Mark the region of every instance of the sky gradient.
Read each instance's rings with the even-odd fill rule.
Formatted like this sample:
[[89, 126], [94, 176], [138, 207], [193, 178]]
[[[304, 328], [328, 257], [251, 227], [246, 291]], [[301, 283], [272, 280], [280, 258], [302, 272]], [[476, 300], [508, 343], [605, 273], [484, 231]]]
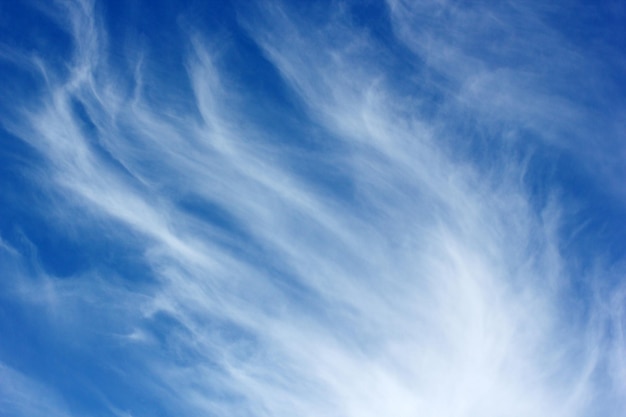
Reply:
[[367, 417], [624, 417], [626, 405], [626, 9], [623, 1], [461, 2], [447, 0], [327, 1], [22, 0], [0, 2], [0, 415], [4, 417], [94, 416]]

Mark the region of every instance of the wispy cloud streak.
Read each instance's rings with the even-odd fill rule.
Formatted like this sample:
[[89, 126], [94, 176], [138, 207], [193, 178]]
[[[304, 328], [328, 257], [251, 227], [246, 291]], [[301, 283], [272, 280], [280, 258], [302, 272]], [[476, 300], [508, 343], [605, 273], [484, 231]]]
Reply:
[[[494, 70], [508, 55], [471, 45], [454, 46], [457, 34], [426, 23], [434, 16], [449, 15], [460, 32], [471, 21], [511, 29], [517, 37], [516, 21], [533, 23], [533, 33], [545, 47], [585, 66], [589, 61], [562, 47], [562, 41], [524, 9], [505, 22], [498, 11], [485, 15], [440, 2], [425, 7], [390, 1], [386, 9], [397, 38], [421, 72], [447, 79], [445, 87], [394, 69], [408, 58], [396, 56], [374, 35], [353, 22], [348, 5], [334, 7], [319, 22], [279, 2], [238, 8], [238, 23], [280, 80], [293, 105], [305, 110], [297, 116], [269, 112], [263, 120], [254, 117], [257, 94], [243, 87], [225, 63], [231, 53], [199, 28], [187, 29], [185, 75], [189, 93], [178, 91], [183, 112], [151, 98], [149, 89], [166, 88], [168, 77], [150, 77], [150, 51], [136, 50], [137, 66], [125, 75], [110, 56], [106, 28], [91, 1], [62, 2], [59, 24], [70, 29], [74, 52], [67, 78], [41, 63], [45, 85], [38, 100], [20, 103], [14, 118], [3, 126], [40, 153], [46, 165], [34, 175], [38, 186], [55, 196], [49, 208], [56, 222], [102, 239], [108, 245], [122, 245], [142, 255], [140, 273], [123, 263], [112, 269], [96, 259], [83, 271], [64, 279], [42, 271], [5, 285], [24, 305], [58, 311], [48, 322], [64, 334], [74, 333], [68, 349], [95, 360], [102, 375], [129, 385], [136, 395], [153, 406], [144, 406], [105, 386], [94, 387], [100, 406], [117, 415], [148, 415], [156, 409], [163, 415], [296, 416], [567, 416], [618, 415], [624, 405], [624, 296], [618, 286], [619, 266], [584, 271], [564, 255], [563, 237], [569, 214], [550, 183], [540, 195], [533, 194], [532, 151], [539, 154], [570, 132], [572, 120], [589, 129], [590, 112], [574, 97], [540, 89], [552, 80], [550, 73], [519, 78], [520, 68]], [[460, 126], [468, 119], [492, 132], [488, 140], [515, 130], [534, 129], [550, 140], [534, 147], [489, 145], [494, 155], [486, 162], [467, 145]], [[282, 129], [288, 117], [298, 117], [302, 125], [289, 138]], [[43, 276], [50, 287], [51, 297], [32, 297]], [[429, 111], [420, 91], [438, 96], [437, 111]], [[589, 147], [582, 139], [568, 146], [576, 151]], [[543, 111], [550, 106], [563, 110], [554, 116]], [[321, 173], [312, 175], [294, 160]], [[317, 142], [309, 149], [304, 142], [314, 137]]]

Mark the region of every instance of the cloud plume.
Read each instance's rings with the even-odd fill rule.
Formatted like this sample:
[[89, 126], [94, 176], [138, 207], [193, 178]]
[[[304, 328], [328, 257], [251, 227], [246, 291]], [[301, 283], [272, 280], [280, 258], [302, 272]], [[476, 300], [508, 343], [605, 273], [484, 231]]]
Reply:
[[[12, 171], [41, 196], [31, 208], [25, 195], [12, 195], [13, 207], [43, 224], [44, 233], [24, 222], [1, 232], [0, 261], [10, 276], [3, 280], [1, 305], [16, 318], [2, 317], [1, 326], [23, 325], [25, 333], [0, 344], [0, 374], [10, 416], [37, 416], [50, 408], [56, 415], [377, 416], [619, 416], [625, 405], [626, 386], [623, 259], [580, 218], [588, 201], [600, 196], [612, 205], [612, 213], [623, 214], [626, 207], [615, 177], [622, 169], [618, 109], [598, 117], [598, 110], [623, 106], [623, 99], [594, 92], [615, 87], [602, 77], [617, 65], [590, 49], [576, 48], [560, 28], [552, 26], [540, 6], [468, 6], [446, 1], [368, 3], [330, 2], [324, 8], [269, 1], [233, 5], [220, 29], [203, 26], [201, 6], [185, 5], [170, 19], [167, 5], [138, 5], [133, 13], [162, 17], [159, 37], [131, 19], [117, 25], [113, 5], [85, 0], [69, 0], [28, 10], [60, 32], [69, 45], [63, 66], [43, 53], [24, 54], [15, 47], [2, 47], [0, 59], [38, 80], [34, 92], [2, 101], [3, 137], [20, 141], [25, 162]], [[565, 160], [592, 190], [572, 197], [572, 184], [559, 175]], [[599, 123], [603, 126], [598, 147], [590, 136]], [[38, 344], [43, 360], [34, 348], [21, 355], [19, 346]], [[607, 216], [605, 228], [617, 222]]]

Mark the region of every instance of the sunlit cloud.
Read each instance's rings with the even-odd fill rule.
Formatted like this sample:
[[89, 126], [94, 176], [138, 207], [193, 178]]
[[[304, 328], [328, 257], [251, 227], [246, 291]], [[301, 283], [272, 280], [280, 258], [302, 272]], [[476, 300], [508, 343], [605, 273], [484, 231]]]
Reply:
[[[89, 1], [59, 1], [51, 10], [28, 11], [67, 36], [70, 47], [62, 69], [45, 53], [24, 54], [16, 46], [0, 48], [0, 59], [38, 79], [36, 93], [2, 101], [3, 129], [34, 153], [16, 170], [40, 196], [38, 207], [28, 207], [28, 195], [10, 196], [23, 215], [11, 231], [1, 230], [0, 262], [11, 275], [1, 283], [2, 328], [23, 326], [25, 332], [0, 343], [0, 387], [8, 400], [0, 403], [11, 416], [63, 415], [394, 416], [618, 416], [623, 409], [626, 386], [623, 261], [580, 216], [588, 201], [601, 194], [622, 215], [625, 209], [613, 175], [624, 167], [611, 150], [622, 151], [615, 113], [605, 113], [600, 146], [591, 137], [599, 108], [624, 105], [620, 98], [595, 96], [593, 87], [612, 88], [602, 77], [615, 62], [578, 47], [549, 22], [539, 7], [463, 6], [446, 2], [390, 1], [376, 5], [364, 19], [358, 5], [336, 2], [323, 9], [272, 1], [235, 5], [222, 29], [202, 26], [197, 6], [180, 7], [172, 24], [168, 17], [153, 17], [181, 59], [147, 32], [143, 41], [129, 35], [126, 44], [117, 45], [121, 25], [131, 34], [135, 21], [113, 23], [115, 6]], [[610, 184], [608, 193], [587, 191], [572, 197], [572, 185], [555, 173], [563, 159], [578, 168], [590, 188]], [[136, 14], [149, 16], [149, 5], [137, 5]], [[27, 222], [45, 225], [40, 233]], [[590, 170], [605, 159], [608, 167]]]

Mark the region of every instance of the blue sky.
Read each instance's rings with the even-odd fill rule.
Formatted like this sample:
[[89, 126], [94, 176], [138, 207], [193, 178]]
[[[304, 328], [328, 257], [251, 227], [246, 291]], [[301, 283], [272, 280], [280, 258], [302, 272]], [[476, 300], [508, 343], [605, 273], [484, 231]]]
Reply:
[[409, 1], [154, 1], [26, 0], [0, 3], [0, 415], [9, 417], [66, 416], [240, 416], [305, 417], [622, 416], [626, 405], [626, 29], [626, 6], [620, 1], [503, 2]]

